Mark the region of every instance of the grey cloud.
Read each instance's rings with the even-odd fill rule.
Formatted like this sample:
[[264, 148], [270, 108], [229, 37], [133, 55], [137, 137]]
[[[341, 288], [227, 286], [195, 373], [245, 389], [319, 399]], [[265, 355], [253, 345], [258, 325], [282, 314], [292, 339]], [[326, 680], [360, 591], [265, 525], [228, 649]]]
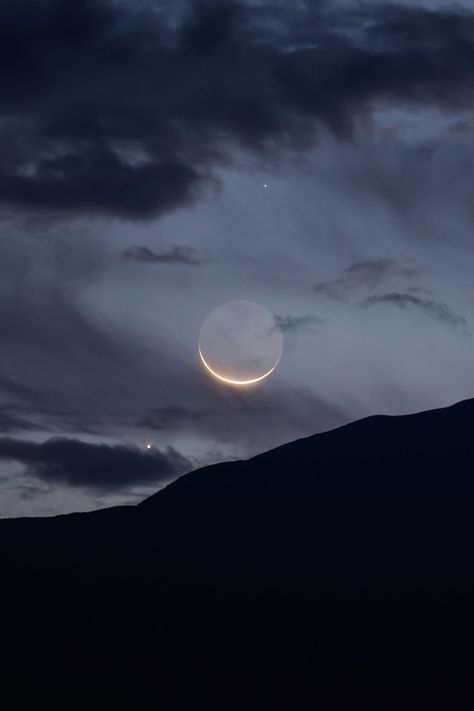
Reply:
[[170, 406], [153, 408], [145, 417], [141, 418], [135, 423], [137, 427], [158, 431], [166, 431], [184, 428], [202, 428], [204, 421], [208, 421], [209, 418], [219, 416], [216, 411], [203, 408], [199, 410], [180, 406]]
[[[257, 390], [247, 393], [230, 391], [217, 385], [203, 372], [194, 350], [190, 353], [188, 332], [196, 325], [185, 304], [182, 313], [183, 340], [160, 336], [160, 326], [175, 318], [175, 312], [157, 311], [156, 328], [150, 337], [147, 329], [130, 334], [128, 318], [116, 313], [115, 300], [128, 285], [122, 279], [106, 283], [107, 309], [101, 310], [101, 293], [92, 291], [93, 297], [87, 300], [81, 298], [90, 286], [82, 267], [79, 277], [71, 269], [63, 276], [62, 263], [56, 266], [45, 240], [28, 245], [28, 279], [20, 280], [11, 262], [8, 266], [0, 259], [0, 327], [3, 339], [0, 355], [0, 397], [9, 396], [8, 428], [26, 419], [38, 423], [44, 436], [50, 432], [80, 438], [86, 434], [142, 442], [154, 432], [166, 432], [166, 441], [194, 458], [194, 452], [223, 442], [230, 453], [254, 453], [294, 437], [343, 420], [343, 415], [321, 399], [309, 393], [295, 393], [279, 372], [272, 381]], [[140, 321], [143, 302], [138, 299], [128, 313]], [[156, 299], [155, 285], [141, 292], [140, 299]], [[90, 249], [84, 243], [71, 254], [71, 262], [80, 261], [81, 248]], [[166, 304], [166, 289], [159, 293]]]
[[153, 484], [172, 479], [192, 468], [191, 462], [170, 447], [162, 451], [155, 448], [143, 451], [133, 446], [98, 444], [93, 444], [73, 439], [54, 437], [42, 443], [6, 438], [0, 439], [0, 460], [21, 462], [25, 466], [28, 474], [46, 482], [58, 482], [77, 487], [88, 487], [104, 491], [115, 491], [139, 484]]
[[472, 105], [471, 77], [474, 73], [474, 14], [456, 7], [434, 10], [383, 3], [336, 4], [325, 1], [290, 3], [199, 0], [183, 3], [183, 12], [173, 12], [171, 2], [122, 2], [91, 0], [67, 4], [62, 0], [3, 2], [0, 32], [1, 127], [0, 136], [0, 201], [6, 205], [61, 215], [97, 213], [139, 219], [160, 215], [194, 200], [213, 178], [215, 168], [228, 163], [232, 148], [238, 145], [258, 157], [304, 147], [315, 138], [315, 128], [322, 125], [340, 137], [351, 138], [355, 118], [367, 112], [375, 102], [446, 107]]
[[182, 246], [175, 246], [168, 248], [155, 249], [153, 250], [145, 246], [135, 245], [125, 250], [122, 257], [126, 260], [150, 264], [179, 264], [192, 266], [202, 264], [205, 260], [198, 256], [197, 250]]
[[[38, 406], [50, 395], [60, 392], [63, 383], [68, 382], [74, 388], [74, 373], [88, 372], [92, 383], [94, 379], [98, 388], [104, 395], [104, 387], [100, 385], [102, 372], [101, 363], [107, 363], [111, 372], [125, 371], [124, 362], [126, 358], [126, 341], [120, 334], [108, 332], [81, 310], [74, 300], [74, 296], [57, 283], [48, 288], [39, 287], [35, 298], [19, 293], [14, 297], [15, 309], [11, 310], [11, 303], [4, 301], [0, 306], [0, 325], [4, 342], [0, 356], [3, 372], [0, 382], [1, 389], [19, 397], [20, 401], [27, 401]], [[56, 368], [55, 374], [50, 370]]]
[[348, 266], [336, 279], [318, 282], [315, 287], [316, 292], [328, 297], [336, 299], [345, 299], [351, 296], [354, 291], [362, 288], [370, 290], [374, 290], [382, 283], [390, 278], [397, 277], [405, 279], [410, 279], [418, 275], [416, 270], [405, 266], [392, 259], [384, 258], [380, 259], [360, 261]]
[[461, 315], [454, 312], [445, 304], [441, 302], [428, 299], [421, 298], [408, 293], [389, 293], [369, 296], [360, 303], [362, 307], [369, 307], [386, 304], [393, 305], [402, 310], [407, 310], [413, 308], [421, 311], [431, 317], [449, 326], [468, 332], [468, 324], [466, 319]]
[[282, 384], [267, 392], [263, 389], [251, 391], [227, 390], [213, 384], [203, 392], [203, 400], [194, 406], [153, 408], [131, 425], [150, 432], [182, 432], [198, 438], [199, 442], [211, 442], [213, 447], [216, 443], [227, 445], [238, 456], [249, 456], [304, 434], [310, 434], [328, 426], [341, 424], [347, 420], [341, 410], [307, 388], [289, 387]]
[[296, 316], [286, 315], [288, 316], [274, 315], [275, 326], [282, 332], [285, 333], [302, 329], [315, 324], [316, 323], [321, 323], [321, 319], [310, 315]]
[[[158, 353], [147, 350], [147, 344], [130, 335], [126, 319], [117, 318], [115, 304], [101, 308], [96, 297], [86, 298], [104, 272], [99, 264], [110, 265], [110, 258], [99, 259], [89, 268], [89, 262], [94, 262], [95, 250], [86, 240], [75, 240], [73, 235], [67, 250], [67, 260], [58, 257], [58, 237], [54, 233], [46, 240], [25, 239], [23, 235], [9, 248], [3, 241], [0, 250], [0, 401], [9, 405], [6, 424], [12, 432], [12, 417], [40, 423], [45, 431], [103, 434], [107, 420], [120, 420], [120, 412], [125, 411], [148, 390], [143, 373], [150, 371], [150, 360], [159, 369], [177, 358], [168, 350]], [[155, 336], [154, 345], [160, 342], [159, 334]]]
[[44, 429], [42, 427], [28, 419], [20, 417], [13, 413], [4, 411], [0, 413], [0, 432], [4, 434], [20, 430], [31, 431]]

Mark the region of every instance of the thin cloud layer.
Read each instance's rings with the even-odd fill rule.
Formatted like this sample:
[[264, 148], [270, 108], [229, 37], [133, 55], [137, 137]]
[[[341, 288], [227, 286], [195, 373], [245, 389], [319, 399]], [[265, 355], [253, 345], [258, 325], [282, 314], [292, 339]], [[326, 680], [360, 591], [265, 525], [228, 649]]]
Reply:
[[148, 264], [179, 264], [191, 266], [202, 264], [203, 260], [198, 255], [196, 251], [188, 247], [179, 246], [175, 246], [168, 248], [162, 248], [158, 250], [153, 250], [145, 246], [135, 245], [125, 250], [123, 254], [124, 259], [128, 261], [133, 261]]
[[417, 272], [413, 269], [399, 264], [396, 260], [386, 258], [382, 259], [367, 260], [355, 263], [343, 270], [339, 277], [332, 280], [319, 282], [315, 287], [316, 292], [328, 297], [338, 299], [346, 299], [350, 297], [354, 291], [363, 288], [371, 290], [375, 289], [389, 278], [398, 277], [406, 279], [410, 279], [416, 276]]
[[293, 315], [282, 316], [278, 314], [274, 316], [275, 326], [283, 333], [298, 331], [319, 322], [321, 320], [312, 315], [292, 316]]
[[466, 319], [461, 315], [453, 311], [444, 303], [430, 299], [421, 298], [412, 294], [391, 292], [383, 294], [373, 295], [360, 302], [362, 307], [371, 307], [381, 305], [392, 305], [404, 311], [411, 309], [418, 310], [434, 319], [452, 327], [468, 332], [468, 324]]
[[13, 411], [13, 409], [7, 408], [2, 408], [0, 411], [0, 433], [6, 434], [20, 430], [32, 431], [42, 429], [39, 425], [26, 418], [20, 416]]
[[[339, 276], [331, 280], [319, 282], [315, 287], [316, 292], [324, 297], [354, 304], [363, 308], [370, 308], [375, 306], [392, 305], [403, 311], [416, 310], [444, 324], [468, 333], [468, 324], [466, 319], [441, 301], [427, 297], [428, 292], [419, 286], [412, 284], [413, 279], [420, 276], [419, 272], [411, 267], [407, 267], [393, 259], [381, 258], [382, 259], [367, 260], [355, 263], [344, 269]], [[372, 293], [360, 301], [356, 301], [357, 295], [361, 292], [377, 292], [379, 287], [386, 286], [387, 282], [411, 284], [405, 286], [403, 290], [378, 293]]]
[[301, 148], [314, 139], [318, 124], [341, 137], [350, 137], [355, 118], [381, 102], [462, 108], [472, 101], [472, 78], [474, 74], [474, 16], [458, 8], [432, 10], [378, 3], [336, 6], [328, 2], [290, 4], [204, 1], [186, 2], [173, 11], [170, 2], [119, 2], [100, 0], [66, 3], [61, 0], [4, 0], [0, 33], [0, 150], [0, 203], [59, 215], [96, 213], [138, 219], [162, 214], [194, 200], [212, 179], [215, 168], [227, 163], [233, 147], [240, 146], [258, 156], [280, 153], [286, 148]]

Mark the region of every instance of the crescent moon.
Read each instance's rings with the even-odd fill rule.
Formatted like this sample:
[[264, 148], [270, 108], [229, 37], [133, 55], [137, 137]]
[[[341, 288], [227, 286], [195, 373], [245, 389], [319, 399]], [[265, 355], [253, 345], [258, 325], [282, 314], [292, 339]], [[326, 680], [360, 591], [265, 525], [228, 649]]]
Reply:
[[219, 380], [228, 384], [238, 386], [242, 386], [251, 385], [259, 382], [263, 380], [271, 374], [276, 368], [279, 362], [280, 358], [278, 360], [272, 368], [262, 375], [258, 377], [250, 379], [244, 380], [238, 380], [227, 377], [220, 374], [213, 370], [210, 366], [206, 361], [203, 355], [200, 346], [199, 348], [199, 354], [203, 364], [208, 371], [215, 377]]

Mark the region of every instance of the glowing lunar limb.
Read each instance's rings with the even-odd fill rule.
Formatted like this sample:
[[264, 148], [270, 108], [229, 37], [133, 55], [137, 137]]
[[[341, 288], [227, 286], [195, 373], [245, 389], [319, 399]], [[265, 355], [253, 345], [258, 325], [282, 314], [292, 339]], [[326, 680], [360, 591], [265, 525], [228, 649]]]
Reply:
[[218, 379], [226, 383], [239, 386], [255, 384], [261, 381], [270, 375], [277, 367], [278, 363], [274, 366], [267, 372], [260, 376], [252, 379], [246, 380], [234, 380], [230, 378], [216, 372], [209, 366], [204, 357], [200, 349], [199, 348], [199, 353], [202, 361], [204, 365], [211, 374]]
[[276, 326], [274, 316], [265, 307], [249, 302], [237, 301], [227, 303], [214, 310], [205, 321], [201, 329], [198, 348], [201, 361], [209, 373], [222, 382], [235, 386], [249, 386], [262, 381], [276, 369], [282, 355], [283, 337], [280, 329]]

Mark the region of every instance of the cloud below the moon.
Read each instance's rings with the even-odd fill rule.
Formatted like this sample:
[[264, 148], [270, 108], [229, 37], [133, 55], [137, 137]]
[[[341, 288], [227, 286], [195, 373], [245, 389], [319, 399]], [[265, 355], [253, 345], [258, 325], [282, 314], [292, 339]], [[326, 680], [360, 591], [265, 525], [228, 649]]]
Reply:
[[135, 446], [115, 445], [88, 443], [74, 439], [54, 437], [40, 443], [30, 442], [16, 439], [0, 438], [0, 461], [16, 461], [25, 466], [27, 475], [43, 481], [63, 483], [76, 487], [85, 487], [109, 493], [140, 484], [158, 485], [160, 482], [173, 480], [178, 476], [192, 469], [192, 463], [170, 447], [163, 451], [154, 448], [142, 450]]

